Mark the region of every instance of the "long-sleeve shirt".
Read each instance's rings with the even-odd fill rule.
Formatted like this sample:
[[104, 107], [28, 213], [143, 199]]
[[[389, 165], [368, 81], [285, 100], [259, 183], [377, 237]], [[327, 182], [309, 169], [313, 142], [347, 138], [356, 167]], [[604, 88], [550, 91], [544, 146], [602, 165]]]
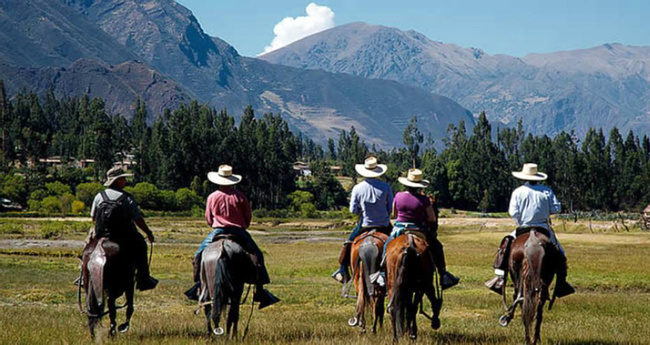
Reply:
[[221, 188], [209, 195], [206, 204], [206, 208], [205, 215], [208, 225], [213, 228], [236, 227], [246, 229], [250, 226], [251, 220], [251, 210], [249, 202], [243, 193], [231, 187]]
[[365, 180], [355, 185], [352, 191], [350, 201], [350, 212], [354, 214], [361, 215], [362, 227], [377, 226], [390, 226], [390, 215], [392, 210], [393, 198], [393, 194], [391, 188], [386, 182], [373, 178], [366, 178]]
[[556, 197], [552, 190], [546, 186], [538, 184], [531, 184], [527, 182], [513, 191], [510, 202], [509, 209], [509, 213], [518, 226], [539, 226], [550, 230], [549, 221], [548, 221], [551, 214], [559, 213], [561, 210], [561, 204]]

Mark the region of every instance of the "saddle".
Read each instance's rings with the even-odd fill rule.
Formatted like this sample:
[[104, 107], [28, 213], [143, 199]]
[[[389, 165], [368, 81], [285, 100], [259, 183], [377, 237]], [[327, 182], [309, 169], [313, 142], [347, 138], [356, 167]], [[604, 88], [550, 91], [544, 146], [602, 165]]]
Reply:
[[251, 251], [250, 245], [247, 241], [240, 237], [234, 234], [221, 234], [216, 236], [212, 239], [212, 243], [219, 242], [217, 241], [224, 240], [229, 240], [234, 242], [241, 246], [246, 252], [250, 253]]
[[370, 227], [362, 228], [363, 232], [354, 239], [353, 244], [355, 245], [364, 240], [369, 236], [384, 241], [382, 240], [386, 240], [378, 235], [377, 232], [382, 234], [387, 235], [391, 232], [389, 227], [381, 227], [377, 226], [375, 227]]
[[548, 229], [542, 227], [532, 226], [528, 226], [524, 227], [518, 227], [516, 230], [516, 237], [529, 233], [530, 231], [534, 231], [546, 236], [550, 238], [551, 237], [550, 233]]

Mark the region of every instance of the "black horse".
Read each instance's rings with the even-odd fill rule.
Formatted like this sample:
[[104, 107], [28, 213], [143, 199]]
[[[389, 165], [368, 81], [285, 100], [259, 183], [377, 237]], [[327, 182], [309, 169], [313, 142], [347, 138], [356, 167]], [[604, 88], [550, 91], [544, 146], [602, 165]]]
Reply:
[[245, 283], [254, 283], [256, 276], [256, 268], [249, 253], [245, 250], [243, 246], [236, 242], [236, 236], [219, 236], [203, 250], [200, 273], [201, 289], [199, 297], [199, 304], [204, 306], [207, 330], [207, 334], [223, 335], [224, 331], [220, 324], [221, 314], [227, 310], [226, 333], [234, 339], [237, 335], [240, 305], [240, 301], [243, 294]]
[[[86, 311], [91, 337], [95, 338], [95, 328], [105, 314], [104, 309], [107, 303], [110, 322], [109, 334], [114, 337], [116, 330], [122, 333], [128, 332], [130, 325], [130, 321], [134, 311], [133, 303], [135, 266], [129, 254], [124, 251], [118, 243], [105, 238], [97, 240], [93, 239], [86, 249], [84, 255], [85, 260], [82, 266], [83, 272], [83, 284], [86, 294]], [[116, 316], [117, 312], [116, 299], [123, 295], [126, 297], [126, 321], [116, 328]], [[79, 292], [79, 303], [81, 308], [81, 286]]]

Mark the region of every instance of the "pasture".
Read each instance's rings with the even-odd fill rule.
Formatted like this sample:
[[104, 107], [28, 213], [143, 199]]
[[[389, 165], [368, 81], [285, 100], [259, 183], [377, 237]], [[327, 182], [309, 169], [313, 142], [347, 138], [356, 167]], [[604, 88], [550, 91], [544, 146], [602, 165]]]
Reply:
[[[578, 293], [556, 302], [552, 311], [546, 312], [542, 330], [542, 342], [552, 344], [650, 344], [650, 234], [631, 227], [630, 231], [616, 231], [611, 222], [595, 222], [591, 228], [585, 223], [556, 224], [558, 236], [569, 254], [569, 281], [576, 286]], [[282, 299], [281, 303], [261, 311], [255, 311], [245, 343], [364, 344], [391, 344], [391, 330], [388, 314], [383, 329], [376, 334], [360, 334], [357, 328], [347, 327], [347, 319], [353, 315], [354, 300], [340, 298], [340, 285], [328, 276], [336, 267], [342, 241], [350, 230], [350, 224], [316, 221], [295, 221], [280, 224], [276, 221], [254, 224], [252, 234], [263, 250], [272, 279], [270, 290]], [[0, 219], [0, 344], [67, 344], [90, 342], [85, 316], [77, 310], [77, 288], [71, 283], [78, 274], [78, 258], [89, 220]], [[440, 237], [445, 246], [449, 269], [462, 279], [460, 285], [445, 292], [440, 331], [432, 331], [420, 315], [419, 344], [522, 344], [523, 330], [518, 312], [508, 328], [499, 327], [497, 321], [503, 310], [500, 297], [484, 288], [482, 283], [492, 276], [491, 263], [500, 238], [513, 227], [509, 219], [445, 218], [441, 220]], [[156, 236], [152, 269], [153, 275], [161, 281], [157, 290], [136, 293], [136, 310], [129, 333], [118, 335], [110, 344], [138, 343], [203, 344], [206, 340], [203, 314], [194, 315], [195, 304], [187, 300], [183, 293], [191, 284], [191, 258], [198, 244], [209, 230], [202, 220], [189, 218], [153, 218], [148, 221]], [[248, 305], [242, 307], [242, 331], [250, 309]], [[102, 332], [107, 333], [108, 321], [105, 317]], [[121, 310], [117, 322], [124, 318]]]

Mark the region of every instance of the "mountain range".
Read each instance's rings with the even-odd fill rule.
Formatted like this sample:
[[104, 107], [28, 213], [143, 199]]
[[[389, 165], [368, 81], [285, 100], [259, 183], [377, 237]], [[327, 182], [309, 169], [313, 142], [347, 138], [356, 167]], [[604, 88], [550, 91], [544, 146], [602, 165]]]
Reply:
[[266, 61], [240, 56], [233, 47], [221, 39], [207, 35], [191, 12], [173, 0], [0, 0], [0, 79], [4, 80], [10, 94], [24, 89], [42, 92], [50, 88], [58, 95], [87, 95], [105, 99], [110, 111], [130, 117], [137, 97], [145, 100], [150, 109], [151, 121], [166, 108], [174, 108], [193, 99], [208, 103], [218, 109], [226, 108], [237, 117], [249, 103], [260, 114], [267, 112], [281, 113], [291, 127], [321, 143], [354, 126], [365, 141], [385, 147], [401, 145], [402, 132], [411, 117], [417, 116], [421, 131], [439, 139], [445, 136], [447, 125], [464, 120], [470, 128], [473, 124], [473, 116], [469, 111], [450, 99], [421, 88], [388, 80], [370, 79], [345, 73], [336, 73], [272, 64]]
[[266, 61], [295, 67], [350, 74], [375, 79], [393, 80], [451, 98], [476, 114], [484, 110], [490, 120], [510, 127], [521, 120], [525, 128], [532, 133], [553, 135], [561, 131], [574, 130], [580, 137], [591, 127], [602, 127], [606, 130], [614, 126], [624, 131], [633, 130], [637, 133], [650, 133], [650, 47], [638, 47], [619, 44], [606, 44], [589, 49], [543, 54], [531, 54], [521, 58], [504, 55], [490, 55], [478, 48], [464, 48], [457, 45], [434, 41], [415, 31], [404, 31], [394, 28], [358, 23], [350, 23], [318, 33], [260, 57]]

